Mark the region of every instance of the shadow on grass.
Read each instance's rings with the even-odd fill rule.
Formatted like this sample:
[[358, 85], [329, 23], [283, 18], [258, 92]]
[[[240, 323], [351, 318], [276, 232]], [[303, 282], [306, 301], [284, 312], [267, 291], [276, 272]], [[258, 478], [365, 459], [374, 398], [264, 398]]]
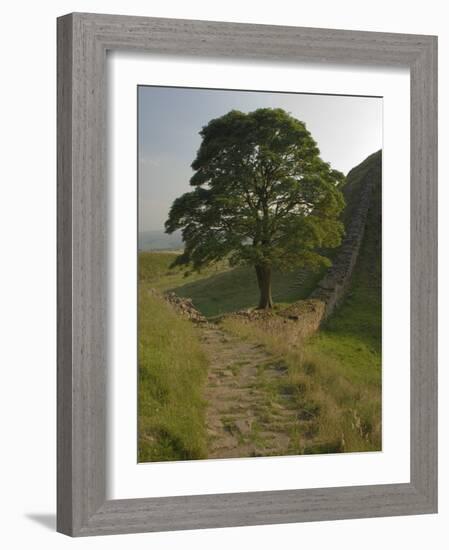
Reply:
[[[196, 308], [207, 317], [211, 317], [257, 306], [259, 295], [254, 269], [249, 267], [238, 267], [231, 270], [215, 274], [209, 277], [169, 289], [181, 297], [191, 298]], [[287, 272], [274, 272], [272, 286], [273, 299], [275, 303], [290, 303], [307, 297], [313, 289], [316, 283], [322, 275], [323, 271], [302, 275], [302, 271], [295, 270]]]

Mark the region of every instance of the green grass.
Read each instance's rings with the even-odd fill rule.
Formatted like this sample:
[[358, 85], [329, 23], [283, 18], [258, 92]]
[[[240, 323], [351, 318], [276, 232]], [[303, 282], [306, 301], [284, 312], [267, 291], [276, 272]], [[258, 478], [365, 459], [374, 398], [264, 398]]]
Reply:
[[193, 282], [200, 281], [229, 270], [228, 262], [221, 262], [205, 269], [201, 272], [191, 272], [184, 268], [180, 267], [170, 267], [175, 259], [181, 252], [166, 251], [158, 252], [140, 252], [138, 265], [139, 273], [139, 283], [161, 291], [165, 291], [177, 288]]
[[160, 296], [149, 292], [144, 284], [139, 291], [139, 354], [138, 415], [138, 462], [193, 459], [204, 458], [207, 454], [205, 423], [205, 404], [201, 398], [207, 372], [207, 361], [199, 343], [195, 329], [189, 322], [178, 317]]
[[[161, 291], [174, 291], [181, 297], [191, 298], [195, 307], [207, 317], [212, 317], [242, 309], [246, 309], [258, 305], [259, 295], [254, 269], [250, 267], [240, 267], [232, 268], [224, 261], [205, 269], [201, 273], [187, 271], [181, 268], [169, 268], [175, 257], [173, 253], [155, 252], [142, 252], [139, 256], [139, 270], [140, 280]], [[288, 304], [306, 297], [311, 291], [323, 274], [323, 270], [316, 272], [308, 273], [302, 285], [297, 286], [298, 270], [286, 272], [273, 272], [273, 301], [278, 304]]]

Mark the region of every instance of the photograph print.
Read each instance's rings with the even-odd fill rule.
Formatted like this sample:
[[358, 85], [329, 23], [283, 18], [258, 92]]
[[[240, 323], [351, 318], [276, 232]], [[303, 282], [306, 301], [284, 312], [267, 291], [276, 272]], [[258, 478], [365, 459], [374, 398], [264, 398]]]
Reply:
[[137, 461], [152, 462], [382, 451], [382, 373], [381, 366], [382, 302], [382, 235], [381, 212], [382, 172], [382, 97], [167, 87], [138, 86], [138, 426]]

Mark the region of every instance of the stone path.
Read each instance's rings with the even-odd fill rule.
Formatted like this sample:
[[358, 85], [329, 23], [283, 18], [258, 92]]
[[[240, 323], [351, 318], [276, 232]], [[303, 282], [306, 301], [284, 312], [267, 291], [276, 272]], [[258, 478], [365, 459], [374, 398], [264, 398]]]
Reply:
[[205, 395], [208, 404], [207, 415], [207, 428], [209, 439], [209, 458], [264, 456], [288, 454], [292, 436], [296, 435], [300, 424], [295, 408], [292, 403], [292, 395], [286, 389], [282, 392], [282, 382], [287, 376], [287, 366], [267, 352], [262, 346], [243, 341], [222, 331], [218, 326], [208, 323], [198, 328], [201, 332], [201, 340], [210, 362], [210, 366]]

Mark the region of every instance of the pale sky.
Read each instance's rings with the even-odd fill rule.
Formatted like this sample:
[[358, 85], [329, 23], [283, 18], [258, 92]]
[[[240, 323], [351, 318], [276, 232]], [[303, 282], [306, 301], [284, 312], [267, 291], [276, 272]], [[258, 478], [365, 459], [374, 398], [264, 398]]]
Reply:
[[333, 168], [346, 173], [372, 153], [382, 148], [382, 99], [373, 97], [338, 96], [291, 93], [242, 91], [138, 86], [138, 97], [139, 227], [139, 231], [162, 230], [173, 200], [182, 194], [193, 189], [188, 183], [193, 172], [190, 166], [202, 141], [198, 133], [211, 119], [221, 116], [234, 109], [247, 112], [263, 107], [282, 108], [304, 123], [317, 143], [323, 160], [330, 163]]

